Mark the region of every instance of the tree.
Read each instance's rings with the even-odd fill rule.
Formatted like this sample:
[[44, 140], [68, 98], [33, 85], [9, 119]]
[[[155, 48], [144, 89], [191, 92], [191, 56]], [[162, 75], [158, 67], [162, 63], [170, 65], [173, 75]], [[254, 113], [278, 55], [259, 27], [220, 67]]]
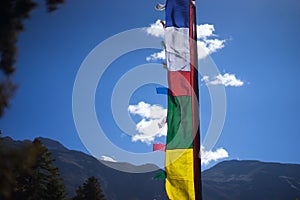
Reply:
[[27, 143], [17, 147], [12, 147], [0, 140], [0, 199], [7, 200], [13, 199], [16, 200], [35, 200], [37, 199], [50, 200], [54, 199], [59, 200], [65, 199], [65, 188], [59, 175], [59, 170], [53, 164], [54, 159], [51, 158], [51, 154], [38, 138], [31, 143]]
[[16, 171], [22, 167], [20, 166], [25, 164], [21, 161], [24, 156], [23, 151], [21, 151], [17, 149], [13, 149], [9, 147], [10, 146], [6, 144], [2, 138], [1, 133], [0, 136], [0, 199], [13, 199], [12, 195], [13, 193], [13, 189], [15, 188], [16, 184]]
[[74, 200], [105, 200], [104, 194], [103, 193], [100, 187], [98, 180], [93, 176], [89, 178], [85, 181], [81, 187], [80, 185], [76, 191], [76, 195], [77, 194], [73, 199]]
[[[17, 38], [19, 33], [24, 30], [23, 22], [30, 17], [31, 12], [37, 5], [34, 0], [1, 0], [0, 3], [0, 70], [4, 76], [3, 80], [0, 80], [0, 118], [4, 113], [5, 109], [9, 107], [10, 100], [14, 95], [15, 91], [17, 87], [15, 83], [11, 79], [11, 77], [15, 71], [15, 67], [14, 65], [16, 61], [17, 47], [16, 48]], [[51, 12], [57, 9], [58, 5], [63, 3], [65, 0], [45, 0], [47, 7], [48, 12]]]
[[44, 146], [40, 140], [35, 139], [32, 143], [27, 149], [27, 155], [30, 155], [31, 159], [33, 159], [30, 169], [23, 169], [17, 178], [17, 182], [16, 195], [17, 199], [26, 199], [30, 200], [41, 199], [50, 200], [54, 199], [58, 200], [65, 199], [65, 189], [63, 185], [59, 176], [59, 172], [58, 168], [53, 166], [54, 159], [51, 158], [51, 152]]
[[49, 199], [54, 199], [56, 200], [65, 199], [66, 195], [65, 186], [62, 184], [61, 179], [57, 178], [50, 180], [50, 182], [49, 182], [47, 190]]

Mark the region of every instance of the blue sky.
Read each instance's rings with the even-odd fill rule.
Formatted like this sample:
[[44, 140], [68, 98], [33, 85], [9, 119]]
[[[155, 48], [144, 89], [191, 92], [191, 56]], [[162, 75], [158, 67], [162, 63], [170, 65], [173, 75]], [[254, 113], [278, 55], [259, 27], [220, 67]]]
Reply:
[[[222, 133], [213, 151], [222, 148], [230, 155], [227, 159], [252, 159], [264, 161], [291, 163], [300, 163], [297, 147], [300, 140], [300, 95], [299, 90], [300, 74], [300, 2], [296, 0], [260, 0], [240, 2], [236, 0], [220, 1], [216, 0], [206, 1], [197, 1], [197, 20], [199, 25], [211, 25], [214, 29], [213, 34], [208, 37], [224, 42], [210, 55], [223, 77], [227, 73], [242, 81], [243, 85], [238, 87], [232, 86], [225, 87], [227, 104], [226, 109], [226, 118]], [[88, 152], [80, 139], [74, 123], [72, 111], [72, 93], [77, 73], [84, 60], [95, 47], [110, 37], [122, 32], [135, 28], [148, 27], [159, 19], [164, 19], [164, 12], [159, 12], [154, 9], [156, 1], [140, 1], [134, 0], [127, 3], [118, 0], [113, 2], [94, 0], [88, 2], [77, 0], [67, 2], [55, 13], [47, 14], [42, 4], [32, 13], [32, 17], [25, 22], [26, 30], [20, 34], [18, 42], [18, 59], [16, 65], [17, 71], [13, 79], [20, 85], [8, 111], [0, 121], [0, 126], [5, 135], [18, 139], [31, 139], [41, 136], [58, 140], [68, 148]], [[160, 60], [148, 62], [145, 58], [158, 51], [151, 49], [142, 49], [121, 56], [107, 68], [98, 84], [95, 97], [95, 108], [98, 120], [106, 135], [113, 144], [127, 151], [138, 153], [150, 153], [153, 146], [141, 141], [132, 141], [132, 137], [121, 130], [115, 122], [110, 108], [112, 92], [120, 78], [136, 66], [153, 62], [161, 63]], [[156, 84], [148, 84], [139, 88], [132, 94], [128, 105], [137, 105], [142, 101], [151, 105], [160, 105], [162, 109], [166, 108], [166, 96], [155, 94]], [[211, 103], [206, 82], [201, 82], [200, 93], [202, 140], [208, 128], [211, 115]], [[119, 161], [127, 161], [113, 153], [104, 153], [105, 156], [110, 156]], [[141, 121], [142, 117], [138, 114], [130, 116], [137, 124]], [[165, 136], [155, 137], [154, 142], [164, 142]], [[101, 141], [94, 141], [96, 145], [102, 146]], [[112, 47], [107, 53], [115, 51]], [[159, 67], [160, 73], [166, 73]], [[89, 134], [98, 134], [92, 130]], [[145, 162], [157, 162], [153, 159]], [[146, 75], [138, 77], [144, 79]], [[160, 158], [164, 154], [158, 153]], [[104, 59], [99, 55], [99, 60]]]

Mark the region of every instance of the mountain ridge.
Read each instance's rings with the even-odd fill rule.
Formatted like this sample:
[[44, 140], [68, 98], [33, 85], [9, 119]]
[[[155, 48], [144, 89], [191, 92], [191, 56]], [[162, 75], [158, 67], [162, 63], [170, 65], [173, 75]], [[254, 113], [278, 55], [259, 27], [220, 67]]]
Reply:
[[[69, 197], [74, 196], [77, 187], [83, 183], [88, 177], [95, 176], [99, 181], [101, 187], [107, 199], [114, 200], [123, 199], [144, 200], [163, 200], [168, 199], [164, 188], [165, 180], [154, 180], [155, 175], [164, 171], [152, 164], [137, 166], [127, 163], [101, 161], [80, 151], [70, 150], [57, 141], [51, 139], [39, 137], [39, 138], [49, 150], [55, 160], [55, 164], [59, 169]], [[216, 200], [238, 200], [263, 199], [282, 200], [295, 199], [300, 197], [300, 164], [291, 164], [271, 162], [263, 162], [255, 160], [229, 160], [221, 162], [210, 168], [202, 172], [203, 199]], [[8, 137], [2, 137], [7, 145], [13, 148], [19, 148], [22, 144], [30, 142], [29, 140], [20, 141], [16, 141]], [[129, 173], [123, 172], [113, 169], [115, 165], [137, 172], [152, 167], [156, 171], [144, 173]]]

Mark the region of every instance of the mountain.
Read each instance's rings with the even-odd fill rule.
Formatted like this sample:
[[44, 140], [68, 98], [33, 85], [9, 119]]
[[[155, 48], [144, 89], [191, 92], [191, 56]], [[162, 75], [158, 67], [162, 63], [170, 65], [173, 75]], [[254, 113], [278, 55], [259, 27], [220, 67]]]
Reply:
[[[99, 181], [102, 190], [108, 200], [130, 200], [163, 200], [167, 199], [164, 188], [164, 180], [153, 180], [157, 173], [163, 172], [157, 166], [149, 164], [140, 166], [135, 166], [128, 163], [117, 163], [100, 161], [93, 157], [79, 151], [70, 150], [66, 148], [58, 142], [47, 138], [39, 138], [52, 154], [52, 156], [55, 160], [54, 165], [58, 167], [65, 186], [66, 186], [67, 196], [71, 197], [75, 196], [75, 192], [79, 185], [82, 185], [85, 180], [94, 175]], [[23, 141], [15, 141], [8, 137], [4, 137], [3, 140], [5, 144], [11, 148], [19, 148], [26, 143], [31, 142], [27, 140]], [[115, 167], [118, 165], [127, 171], [140, 172], [144, 170], [154, 169], [155, 171], [144, 173], [129, 173], [121, 172], [107, 166], [108, 165]], [[105, 164], [101, 163], [105, 162]]]
[[149, 165], [135, 166], [128, 163], [121, 163], [105, 162], [109, 165], [122, 165], [123, 170], [125, 168], [129, 171], [136, 171], [136, 172], [155, 167], [156, 171], [147, 173], [129, 173], [121, 172], [107, 166], [98, 160], [91, 156], [78, 151], [69, 150], [56, 141], [44, 138], [39, 138], [52, 153], [53, 157], [56, 159], [55, 164], [59, 169], [68, 193], [68, 196], [71, 197], [75, 195], [75, 191], [79, 185], [81, 185], [85, 180], [91, 176], [95, 176], [99, 181], [101, 187], [104, 192], [107, 199], [115, 200], [120, 199], [129, 199], [136, 200], [141, 199], [145, 200], [149, 199], [168, 199], [165, 195], [164, 186], [163, 188], [164, 181], [154, 180], [155, 175], [161, 171], [155, 165]]
[[287, 200], [289, 199], [294, 200], [300, 197], [300, 165], [292, 164], [268, 163], [257, 161], [241, 161], [233, 160], [231, 161], [224, 161], [203, 172], [203, 191], [205, 199], [214, 200], [214, 199], [231, 200], [239, 199], [248, 200], [258, 199], [261, 200]]
[[[168, 199], [165, 193], [164, 184], [164, 180], [154, 180], [153, 177], [158, 173], [163, 171], [154, 166], [149, 164], [140, 166], [135, 166], [128, 163], [121, 163], [107, 162], [103, 163], [91, 156], [81, 152], [68, 149], [58, 142], [50, 139], [43, 138], [39, 138], [52, 153], [52, 157], [56, 159], [55, 164], [60, 170], [69, 197], [74, 196], [76, 188], [84, 182], [88, 177], [93, 176], [97, 177], [101, 187], [105, 194], [107, 199], [112, 200], [166, 200]], [[202, 172], [203, 200], [251, 200], [255, 199], [260, 200], [294, 200], [300, 197], [300, 165], [293, 164], [268, 163], [257, 161], [242, 161], [233, 160], [222, 162], [209, 169]], [[155, 171], [146, 173], [126, 173], [115, 170], [107, 165], [114, 167], [117, 165], [130, 171], [142, 171], [146, 169], [156, 169]], [[4, 140], [6, 144], [12, 148], [17, 148], [26, 142], [31, 142], [27, 140], [23, 141], [15, 141], [5, 136]]]

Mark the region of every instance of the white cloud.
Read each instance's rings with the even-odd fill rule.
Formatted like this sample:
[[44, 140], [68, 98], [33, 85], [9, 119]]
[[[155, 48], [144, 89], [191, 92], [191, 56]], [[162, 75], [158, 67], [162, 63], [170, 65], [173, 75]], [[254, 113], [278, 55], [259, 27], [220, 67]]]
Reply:
[[225, 149], [221, 148], [220, 148], [215, 151], [206, 151], [204, 147], [202, 145], [201, 147], [201, 165], [208, 165], [210, 162], [215, 161], [222, 159], [227, 158], [229, 157], [228, 153]]
[[226, 41], [225, 40], [221, 40], [214, 38], [216, 39], [209, 39], [199, 40], [197, 41], [198, 51], [198, 58], [201, 59], [202, 59], [213, 53], [218, 52], [216, 51], [220, 50], [226, 46], [224, 45]]
[[149, 25], [151, 26], [145, 29], [148, 34], [156, 37], [160, 37], [163, 38], [164, 36], [164, 28], [161, 22], [163, 20], [158, 20], [154, 23]]
[[136, 105], [129, 105], [128, 109], [129, 113], [134, 114], [141, 115], [142, 119], [136, 126], [136, 131], [137, 129], [138, 133], [139, 134], [133, 135], [132, 140], [133, 142], [140, 141], [149, 144], [154, 141], [155, 137], [157, 137], [166, 136], [167, 132], [166, 118], [167, 116], [167, 109], [165, 109], [159, 105], [151, 105], [142, 101], [143, 102], [140, 102]]
[[200, 80], [206, 82], [207, 85], [223, 85], [227, 87], [228, 86], [238, 87], [243, 86], [244, 82], [236, 78], [237, 77], [233, 74], [226, 73], [223, 75], [220, 74], [214, 77], [205, 76]]
[[104, 156], [104, 155], [100, 157], [100, 160], [112, 162], [116, 162], [118, 161], [113, 158], [108, 156]]
[[210, 24], [203, 24], [201, 25], [197, 25], [197, 36], [198, 42], [197, 40], [198, 50], [198, 55], [199, 59], [202, 59], [211, 54], [216, 52], [221, 49], [225, 47], [225, 44], [226, 40], [220, 40], [216, 34], [214, 34], [215, 30], [214, 25]]
[[216, 36], [212, 33], [215, 31], [214, 25], [208, 24], [204, 24], [200, 25], [197, 25], [197, 39], [206, 39], [207, 37]]
[[149, 62], [150, 61], [161, 60], [165, 60], [165, 50], [161, 50], [163, 51], [152, 54], [145, 59]]

